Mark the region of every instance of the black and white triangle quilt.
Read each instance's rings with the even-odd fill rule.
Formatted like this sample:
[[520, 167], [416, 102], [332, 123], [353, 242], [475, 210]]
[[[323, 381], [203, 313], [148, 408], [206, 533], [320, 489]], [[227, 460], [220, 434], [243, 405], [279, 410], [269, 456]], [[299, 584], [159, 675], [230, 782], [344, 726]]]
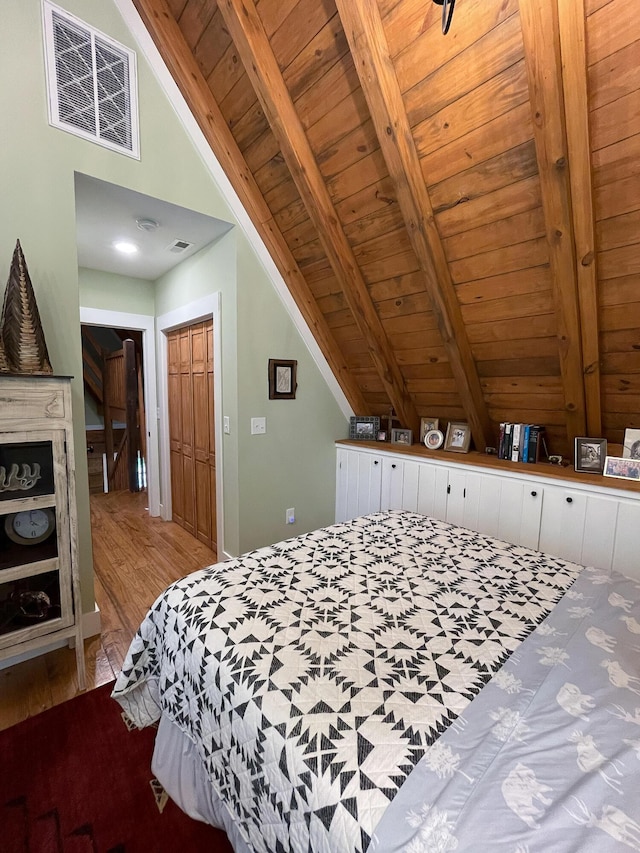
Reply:
[[381, 815], [419, 759], [527, 635], [542, 621], [580, 572], [579, 566], [410, 512], [396, 511], [373, 514], [318, 530], [189, 575], [168, 588], [154, 604], [133, 641], [113, 694], [140, 727], [166, 715], [192, 739], [217, 794], [225, 801], [250, 849], [264, 853], [364, 853]]

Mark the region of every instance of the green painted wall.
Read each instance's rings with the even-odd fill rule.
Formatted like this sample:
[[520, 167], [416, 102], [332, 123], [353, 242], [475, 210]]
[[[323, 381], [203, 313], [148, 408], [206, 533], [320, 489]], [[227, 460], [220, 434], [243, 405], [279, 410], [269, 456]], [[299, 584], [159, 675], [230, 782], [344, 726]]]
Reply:
[[[75, 170], [219, 218], [233, 221], [227, 205], [139, 51], [138, 60], [141, 148], [140, 162], [48, 126], [40, 0], [3, 0], [0, 44], [0, 261], [7, 273], [16, 239], [20, 238], [31, 275], [53, 367], [57, 373], [74, 375], [73, 389], [83, 609], [93, 608], [93, 584], [86, 465], [79, 314], [79, 288], [75, 241], [74, 176]], [[237, 484], [226, 484], [225, 513], [231, 524], [237, 518], [237, 541], [239, 551], [331, 521], [333, 514], [334, 465], [331, 441], [346, 434], [345, 421], [284, 309], [265, 272], [238, 228], [221, 240], [235, 246], [235, 262], [227, 256], [228, 269], [218, 269], [220, 280], [235, 277], [235, 286], [224, 281], [224, 352], [223, 375], [225, 406], [238, 410], [238, 431], [229, 444], [229, 455], [237, 459]], [[111, 0], [63, 0], [65, 9], [131, 48], [138, 48]], [[297, 401], [267, 401], [266, 360], [273, 356], [299, 358], [300, 392]], [[250, 416], [267, 415], [267, 436], [248, 436]], [[158, 300], [161, 306], [173, 305], [181, 296], [166, 283]], [[284, 525], [284, 508], [296, 505], [299, 521], [295, 526]], [[215, 286], [202, 280], [197, 287]]]
[[81, 307], [103, 310], [115, 311], [150, 316], [154, 316], [155, 306], [155, 290], [154, 283], [143, 279], [128, 277], [85, 268], [78, 268], [79, 288], [79, 303]]

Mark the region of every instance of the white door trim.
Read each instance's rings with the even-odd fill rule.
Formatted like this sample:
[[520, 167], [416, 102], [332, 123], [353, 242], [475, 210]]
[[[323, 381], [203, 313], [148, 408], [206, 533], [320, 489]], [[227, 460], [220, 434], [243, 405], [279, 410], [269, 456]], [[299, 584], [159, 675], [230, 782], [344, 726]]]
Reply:
[[154, 316], [135, 314], [80, 306], [80, 323], [84, 325], [128, 329], [142, 332], [143, 370], [147, 435], [147, 491], [150, 516], [160, 516], [159, 458], [158, 451], [157, 401], [156, 386], [156, 356], [154, 342]]
[[162, 475], [161, 515], [166, 520], [171, 520], [172, 514], [169, 431], [168, 410], [168, 362], [167, 333], [175, 329], [209, 319], [213, 320], [214, 376], [214, 440], [216, 459], [216, 510], [217, 550], [218, 560], [224, 560], [223, 458], [222, 394], [221, 293], [217, 292], [189, 303], [156, 318], [158, 371], [159, 415], [159, 436], [160, 468]]

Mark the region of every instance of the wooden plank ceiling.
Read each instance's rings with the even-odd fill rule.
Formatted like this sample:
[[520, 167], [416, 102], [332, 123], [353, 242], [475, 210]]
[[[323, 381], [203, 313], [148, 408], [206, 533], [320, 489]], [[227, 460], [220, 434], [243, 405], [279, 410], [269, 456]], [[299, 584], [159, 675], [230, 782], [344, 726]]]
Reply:
[[448, 36], [441, 35], [441, 8], [428, 0], [133, 0], [213, 150], [257, 228], [356, 413], [385, 416], [393, 406], [401, 424], [417, 431], [420, 417], [469, 421], [476, 448], [495, 444], [500, 420], [545, 424], [550, 451], [570, 455], [575, 435], [602, 436], [620, 445], [626, 427], [640, 427], [640, 27], [632, 0], [458, 0]]

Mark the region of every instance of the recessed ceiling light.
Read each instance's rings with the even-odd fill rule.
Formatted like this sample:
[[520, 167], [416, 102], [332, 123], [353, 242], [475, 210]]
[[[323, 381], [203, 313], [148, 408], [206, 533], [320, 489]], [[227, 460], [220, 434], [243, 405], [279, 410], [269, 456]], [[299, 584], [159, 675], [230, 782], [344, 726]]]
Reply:
[[128, 241], [118, 241], [113, 244], [115, 249], [120, 252], [124, 254], [134, 254], [138, 252], [138, 247], [134, 244]]
[[159, 222], [151, 218], [145, 217], [136, 219], [136, 224], [139, 230], [150, 232], [155, 231], [159, 226]]

